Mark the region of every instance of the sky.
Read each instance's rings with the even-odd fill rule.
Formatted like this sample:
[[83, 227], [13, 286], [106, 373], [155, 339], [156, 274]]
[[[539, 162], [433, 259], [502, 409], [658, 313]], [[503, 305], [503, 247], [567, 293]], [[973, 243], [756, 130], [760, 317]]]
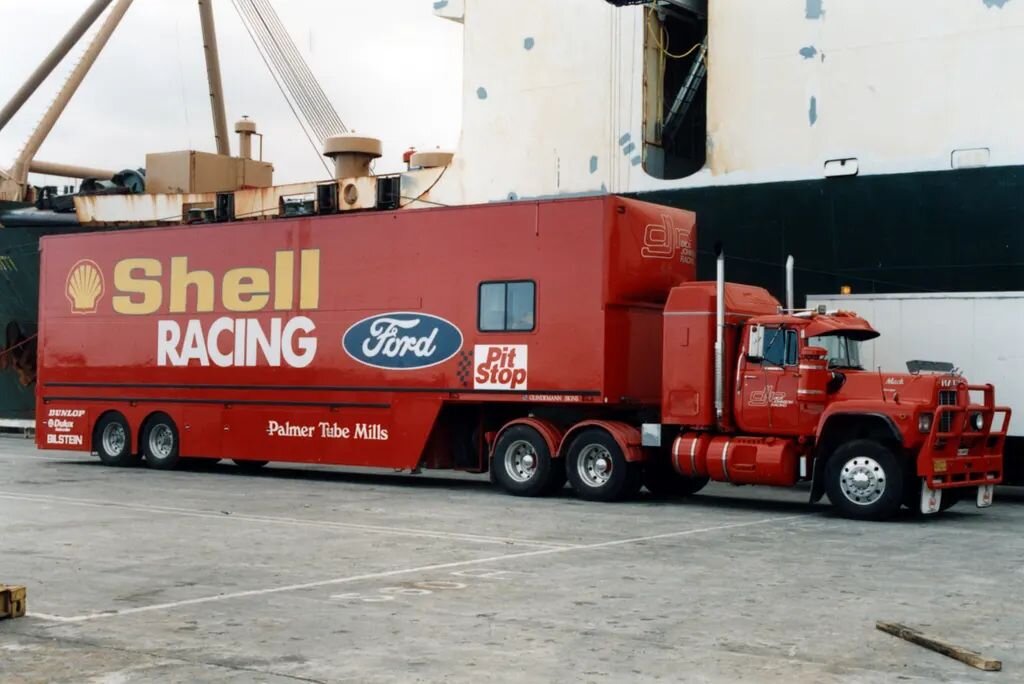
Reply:
[[[274, 8], [345, 124], [354, 131], [383, 139], [385, 155], [374, 165], [378, 174], [400, 170], [402, 152], [409, 147], [455, 149], [461, 122], [462, 26], [434, 16], [432, 0], [272, 0]], [[37, 155], [36, 159], [116, 169], [142, 167], [146, 153], [187, 149], [215, 152], [197, 0], [136, 0]], [[213, 0], [232, 152], [238, 154], [233, 123], [245, 114], [256, 121], [264, 137], [264, 159], [275, 163], [275, 184], [322, 179], [326, 172], [263, 63], [230, 0]], [[0, 101], [4, 104], [86, 7], [91, 0], [0, 0], [0, 44], [4, 53], [0, 75]], [[102, 17], [0, 133], [0, 168], [8, 168], [102, 21]], [[55, 183], [56, 179], [34, 176], [32, 180]]]

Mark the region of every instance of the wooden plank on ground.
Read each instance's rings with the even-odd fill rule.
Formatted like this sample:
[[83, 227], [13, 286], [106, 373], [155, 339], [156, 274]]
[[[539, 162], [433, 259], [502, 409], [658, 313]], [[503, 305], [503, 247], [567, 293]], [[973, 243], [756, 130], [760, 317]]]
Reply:
[[976, 652], [965, 649], [936, 638], [924, 634], [917, 630], [898, 623], [891, 623], [878, 621], [875, 628], [951, 658], [958, 660], [978, 669], [988, 671], [999, 671], [1003, 668], [1001, 661], [988, 658]]
[[16, 618], [24, 616], [26, 612], [26, 587], [5, 585], [0, 584], [0, 619], [11, 618]]

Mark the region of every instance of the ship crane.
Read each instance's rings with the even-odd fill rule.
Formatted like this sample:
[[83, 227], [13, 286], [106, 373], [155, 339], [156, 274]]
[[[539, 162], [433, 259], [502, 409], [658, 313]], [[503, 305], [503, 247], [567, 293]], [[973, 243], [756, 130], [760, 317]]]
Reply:
[[[134, 191], [141, 190], [144, 180], [143, 173], [130, 170], [118, 173], [108, 169], [38, 160], [35, 156], [132, 4], [133, 0], [94, 0], [0, 110], [0, 131], [10, 121], [56, 67], [112, 4], [94, 36], [8, 170], [0, 169], [0, 201], [27, 202], [36, 200], [27, 175], [32, 172], [91, 180], [94, 188], [112, 185]], [[319, 157], [321, 145], [330, 138], [348, 132], [267, 0], [232, 0], [234, 7]], [[235, 131], [240, 137], [240, 158], [231, 157], [217, 40], [211, 0], [197, 0], [200, 18], [211, 107], [215, 147], [219, 156], [229, 158], [245, 168], [245, 159], [251, 160], [251, 136], [256, 135], [254, 122], [244, 119], [236, 124]]]

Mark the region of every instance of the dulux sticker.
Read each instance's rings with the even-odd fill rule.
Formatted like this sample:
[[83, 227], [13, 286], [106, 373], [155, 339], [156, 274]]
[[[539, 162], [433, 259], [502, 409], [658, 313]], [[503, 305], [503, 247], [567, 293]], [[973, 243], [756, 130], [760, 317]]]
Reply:
[[345, 351], [351, 358], [365, 365], [390, 370], [413, 370], [433, 366], [449, 360], [461, 350], [464, 338], [458, 327], [445, 319], [425, 313], [409, 312], [393, 312], [373, 316], [355, 323], [343, 335], [342, 344]]

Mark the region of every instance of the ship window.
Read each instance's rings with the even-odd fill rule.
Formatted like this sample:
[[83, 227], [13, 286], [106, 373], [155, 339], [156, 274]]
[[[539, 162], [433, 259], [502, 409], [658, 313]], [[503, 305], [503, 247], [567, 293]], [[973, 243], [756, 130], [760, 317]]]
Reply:
[[645, 11], [644, 147], [642, 159], [645, 170], [654, 177], [665, 179], [681, 178], [695, 173], [704, 166], [707, 154], [707, 45], [708, 35], [707, 0], [675, 0], [654, 2]]
[[535, 327], [536, 290], [535, 283], [531, 281], [483, 282], [479, 289], [478, 328], [483, 332], [531, 332]]

